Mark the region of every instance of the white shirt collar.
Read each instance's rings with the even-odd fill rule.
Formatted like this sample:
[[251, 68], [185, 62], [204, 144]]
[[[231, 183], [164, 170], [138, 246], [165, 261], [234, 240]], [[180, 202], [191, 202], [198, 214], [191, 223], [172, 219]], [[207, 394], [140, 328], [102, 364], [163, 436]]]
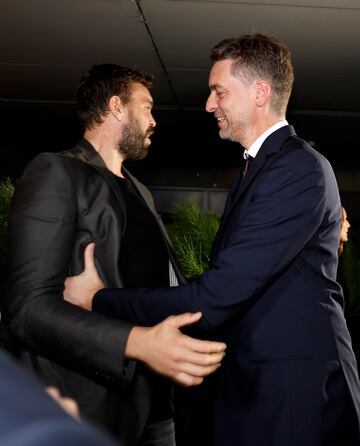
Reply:
[[269, 128], [257, 138], [249, 148], [249, 149], [244, 151], [243, 156], [245, 160], [249, 156], [255, 158], [258, 152], [266, 138], [271, 134], [282, 127], [286, 126], [288, 124], [287, 120], [282, 120], [275, 124]]

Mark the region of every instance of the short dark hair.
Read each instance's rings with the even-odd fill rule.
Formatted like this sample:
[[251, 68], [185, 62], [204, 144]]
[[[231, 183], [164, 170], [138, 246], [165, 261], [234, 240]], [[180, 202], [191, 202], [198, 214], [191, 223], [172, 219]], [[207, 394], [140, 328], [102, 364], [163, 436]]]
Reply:
[[248, 34], [237, 37], [229, 38], [223, 40], [212, 48], [210, 57], [213, 62], [215, 62], [227, 59], [232, 60], [231, 73], [234, 77], [238, 77], [248, 81], [256, 79], [264, 79], [269, 81], [272, 88], [272, 92], [271, 103], [274, 111], [279, 112], [285, 112], [291, 92], [294, 79], [293, 66], [291, 60], [291, 55], [289, 49], [275, 37], [258, 33], [256, 34]]
[[109, 112], [108, 105], [109, 101], [112, 96], [119, 96], [122, 102], [126, 104], [130, 101], [132, 90], [131, 88], [133, 83], [140, 83], [150, 90], [153, 85], [153, 76], [147, 73], [134, 69], [114, 64], [100, 64], [92, 66], [88, 72], [81, 80], [77, 93], [77, 98], [78, 112], [81, 123], [85, 129], [93, 128], [102, 123], [104, 116]]

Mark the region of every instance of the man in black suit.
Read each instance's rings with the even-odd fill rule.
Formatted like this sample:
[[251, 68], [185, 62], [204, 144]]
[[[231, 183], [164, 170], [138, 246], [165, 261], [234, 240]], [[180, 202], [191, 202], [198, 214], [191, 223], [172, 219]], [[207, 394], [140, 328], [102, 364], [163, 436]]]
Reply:
[[[17, 363], [4, 352], [0, 350], [0, 444], [6, 446], [115, 446], [114, 442], [104, 433], [87, 424], [74, 419], [59, 406], [44, 390], [34, 377], [21, 368]], [[70, 414], [73, 415], [75, 406], [72, 404]], [[65, 401], [68, 408], [71, 401]], [[64, 401], [60, 400], [63, 405]]]
[[156, 212], [150, 192], [123, 167], [124, 159], [142, 159], [147, 153], [155, 124], [152, 114], [151, 79], [147, 74], [116, 65], [106, 64], [94, 66], [83, 80], [78, 91], [79, 114], [85, 130], [84, 137], [74, 149], [65, 152], [40, 154], [28, 166], [14, 195], [10, 218], [10, 272], [11, 289], [10, 310], [12, 330], [23, 345], [26, 360], [47, 385], [52, 385], [77, 401], [83, 416], [102, 425], [129, 446], [147, 444], [170, 446], [174, 444], [174, 433], [170, 382], [157, 374], [161, 374], [189, 387], [201, 383], [205, 375], [216, 371], [223, 356], [224, 344], [193, 339], [181, 333], [180, 328], [194, 323], [202, 316], [198, 313], [169, 318], [151, 329], [90, 313], [64, 301], [62, 294], [65, 277], [79, 273], [83, 268], [83, 250], [88, 243], [94, 241], [97, 246], [96, 264], [107, 287], [136, 286], [169, 286], [184, 282], [165, 231]]
[[[210, 94], [205, 108], [217, 119], [220, 136], [239, 143], [245, 148], [243, 165], [229, 192], [220, 229], [213, 247], [212, 266], [203, 276], [189, 284], [172, 289], [102, 290], [93, 299], [92, 293], [103, 286], [96, 276], [94, 267], [87, 268], [83, 276], [68, 281], [65, 297], [99, 313], [116, 315], [132, 322], [153, 324], [170, 314], [179, 314], [185, 311], [201, 311], [203, 316], [196, 329], [206, 334], [216, 331], [228, 345], [227, 354], [217, 378], [214, 399], [214, 445], [219, 446], [248, 446], [261, 445], [284, 446], [354, 446], [360, 444], [360, 388], [355, 359], [343, 312], [343, 295], [336, 279], [341, 207], [336, 179], [328, 161], [297, 136], [284, 118], [293, 82], [293, 69], [288, 48], [276, 39], [261, 34], [226, 39], [214, 47], [211, 54], [213, 63], [209, 78]], [[88, 281], [92, 288], [85, 291]]]

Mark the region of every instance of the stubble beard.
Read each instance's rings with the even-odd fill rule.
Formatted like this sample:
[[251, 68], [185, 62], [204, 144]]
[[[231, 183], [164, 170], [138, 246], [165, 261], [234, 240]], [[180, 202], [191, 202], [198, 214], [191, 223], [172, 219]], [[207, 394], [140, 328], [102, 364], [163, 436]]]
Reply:
[[241, 145], [242, 136], [244, 136], [248, 123], [244, 116], [239, 115], [234, 117], [230, 120], [227, 119], [228, 124], [227, 128], [223, 130], [219, 129], [219, 135], [221, 139], [228, 140], [234, 142], [240, 143]]
[[118, 149], [120, 153], [124, 156], [124, 159], [131, 160], [142, 160], [147, 156], [149, 144], [145, 143], [147, 137], [152, 133], [150, 129], [147, 129], [145, 132], [141, 130], [137, 124], [137, 121], [132, 116], [128, 124], [124, 125], [122, 132], [122, 137], [118, 144]]
[[219, 131], [219, 135], [221, 139], [230, 141], [234, 142], [238, 142], [238, 138], [236, 134], [235, 135], [235, 131], [234, 126], [235, 128], [236, 124], [235, 125], [228, 122], [228, 126], [226, 129], [222, 130], [220, 129]]
[[237, 140], [234, 135], [230, 128], [228, 128], [224, 130], [220, 130], [219, 133], [220, 138], [224, 140], [228, 140], [233, 142], [237, 142]]

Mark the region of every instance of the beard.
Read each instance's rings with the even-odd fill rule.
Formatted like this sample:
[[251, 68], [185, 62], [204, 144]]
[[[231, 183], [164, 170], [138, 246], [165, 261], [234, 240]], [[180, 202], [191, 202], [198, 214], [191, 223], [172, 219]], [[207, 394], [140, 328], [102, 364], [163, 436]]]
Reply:
[[145, 131], [141, 130], [138, 122], [135, 117], [131, 114], [129, 116], [129, 120], [128, 124], [125, 124], [123, 128], [121, 140], [118, 143], [118, 149], [120, 153], [124, 156], [124, 159], [131, 160], [139, 160], [143, 159], [147, 156], [149, 144], [146, 144], [146, 138], [150, 136], [153, 132], [150, 127]]
[[226, 128], [219, 130], [219, 135], [221, 139], [228, 140], [234, 142], [241, 143], [245, 134], [246, 136], [247, 129], [250, 128], [250, 120], [246, 115], [238, 113], [239, 114], [234, 114], [230, 117], [226, 117], [228, 124]]
[[236, 136], [235, 136], [233, 131], [230, 127], [224, 130], [220, 130], [219, 133], [220, 138], [224, 140], [228, 140], [234, 142], [238, 142], [238, 140]]

